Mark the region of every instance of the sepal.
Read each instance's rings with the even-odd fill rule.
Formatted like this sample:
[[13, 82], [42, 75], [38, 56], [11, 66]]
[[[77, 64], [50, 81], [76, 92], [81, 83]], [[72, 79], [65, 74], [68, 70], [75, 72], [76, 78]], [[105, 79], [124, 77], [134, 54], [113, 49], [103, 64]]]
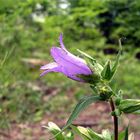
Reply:
[[101, 73], [101, 77], [102, 75], [103, 80], [110, 81], [113, 77], [118, 67], [121, 54], [122, 54], [122, 49], [121, 40], [119, 40], [119, 51], [115, 61], [113, 65], [111, 67], [111, 61], [110, 60], [106, 62], [105, 67], [104, 65], [103, 69]]
[[97, 62], [97, 60], [91, 56], [84, 52], [78, 49], [76, 50], [79, 52], [84, 56], [87, 63], [92, 70], [96, 73], [101, 74], [102, 69], [103, 71], [103, 66]]
[[101, 78], [100, 75], [99, 75], [95, 73], [91, 74], [93, 75], [81, 75], [83, 74], [75, 75], [87, 83], [94, 85], [95, 85], [100, 82]]
[[112, 77], [113, 75], [111, 67], [111, 61], [110, 60], [108, 61], [107, 62], [104, 67], [101, 73], [101, 75], [103, 79], [104, 80], [105, 80], [109, 81]]

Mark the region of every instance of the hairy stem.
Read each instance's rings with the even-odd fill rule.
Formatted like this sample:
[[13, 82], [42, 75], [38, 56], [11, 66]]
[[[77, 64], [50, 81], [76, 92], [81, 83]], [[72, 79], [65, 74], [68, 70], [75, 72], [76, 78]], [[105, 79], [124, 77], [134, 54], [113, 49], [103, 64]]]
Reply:
[[[115, 114], [113, 117], [114, 123], [114, 140], [118, 140], [118, 118]], [[114, 111], [115, 111], [115, 105], [113, 99], [111, 97], [110, 102], [111, 110]]]

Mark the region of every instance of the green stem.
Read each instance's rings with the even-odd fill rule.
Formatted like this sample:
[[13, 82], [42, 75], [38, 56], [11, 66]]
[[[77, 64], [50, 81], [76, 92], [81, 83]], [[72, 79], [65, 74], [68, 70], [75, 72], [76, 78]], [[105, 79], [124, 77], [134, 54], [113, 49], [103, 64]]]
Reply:
[[[114, 140], [118, 140], [118, 118], [115, 114], [113, 117], [114, 123]], [[115, 105], [113, 99], [111, 97], [110, 102], [111, 110], [114, 111], [115, 111]]]

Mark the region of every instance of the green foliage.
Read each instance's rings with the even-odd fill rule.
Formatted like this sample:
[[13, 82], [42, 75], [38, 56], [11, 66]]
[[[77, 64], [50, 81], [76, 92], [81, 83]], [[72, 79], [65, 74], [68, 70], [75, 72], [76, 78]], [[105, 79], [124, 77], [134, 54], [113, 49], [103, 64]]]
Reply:
[[102, 70], [103, 70], [103, 68], [101, 64], [97, 62], [97, 60], [88, 54], [78, 49], [78, 52], [82, 54], [80, 55], [83, 55], [84, 56], [87, 63], [88, 66], [89, 64], [89, 67], [93, 70], [94, 74], [97, 73], [95, 74], [100, 75]]
[[112, 74], [111, 70], [110, 61], [108, 61], [105, 65], [103, 70], [101, 74], [103, 78], [104, 79], [109, 81], [112, 77], [112, 76], [111, 72]]
[[[44, 91], [34, 91], [32, 87], [33, 85], [28, 87], [28, 83], [32, 83], [36, 82], [43, 83], [47, 88], [51, 88], [53, 85], [59, 88], [69, 87], [73, 86], [76, 90], [80, 85], [75, 85], [70, 81], [67, 80], [60, 75], [53, 75], [49, 76], [45, 79], [39, 79], [39, 72], [38, 70], [41, 64], [38, 66], [22, 62], [24, 58], [33, 58], [41, 60], [51, 60], [49, 52], [52, 45], [60, 45], [55, 43], [61, 31], [64, 35], [64, 41], [68, 49], [73, 53], [77, 48], [99, 59], [104, 65], [105, 59], [104, 61], [105, 56], [103, 53], [103, 49], [112, 47], [111, 48], [118, 50], [118, 39], [124, 35], [127, 39], [123, 45], [125, 50], [122, 60], [122, 65], [118, 70], [118, 74], [114, 77], [114, 81], [112, 84], [114, 92], [119, 86], [124, 92], [125, 97], [131, 97], [136, 98], [140, 96], [139, 87], [140, 79], [138, 76], [140, 69], [139, 61], [133, 58], [136, 52], [139, 52], [140, 37], [139, 16], [139, 12], [140, 4], [139, 0], [101, 0], [67, 0], [68, 6], [66, 9], [61, 8], [62, 0], [12, 0], [1, 0], [0, 3], [0, 103], [0, 113], [4, 115], [0, 115], [0, 127], [9, 127], [10, 122], [15, 121], [19, 122], [20, 121], [27, 120], [36, 121], [41, 119], [44, 113], [42, 110], [54, 111], [56, 107], [66, 103], [68, 99], [64, 97], [58, 97], [58, 99], [61, 103], [57, 103], [57, 97], [48, 102], [42, 101]], [[87, 93], [87, 88], [82, 88], [83, 93]], [[102, 67], [100, 64], [98, 71], [102, 71]], [[116, 56], [109, 56], [106, 57], [114, 59]], [[118, 83], [114, 82], [118, 80]]]
[[108, 130], [104, 130], [102, 131], [103, 139], [106, 140], [112, 140], [110, 131]]
[[[139, 47], [138, 45], [140, 41], [139, 34], [139, 17], [138, 19], [139, 14], [139, 10], [140, 4], [139, 0], [134, 0], [136, 1], [130, 0], [123, 0], [125, 1], [119, 0], [106, 0], [102, 1], [98, 0], [94, 0], [92, 3], [90, 0], [85, 1], [83, 0], [79, 0], [76, 2], [72, 1], [74, 0], [69, 0], [69, 3], [70, 1], [72, 7], [71, 14], [74, 15], [75, 22], [75, 26], [78, 26], [78, 29], [82, 28], [83, 27], [84, 32], [81, 32], [82, 30], [77, 30], [82, 33], [80, 35], [84, 38], [88, 38], [88, 39], [92, 37], [93, 42], [95, 38], [96, 42], [93, 46], [95, 47], [102, 48], [103, 44], [106, 44], [106, 47], [110, 46], [110, 45], [115, 47], [116, 48], [114, 45], [118, 39], [122, 37], [126, 37], [127, 38], [126, 45], [125, 49], [133, 50], [134, 47]], [[87, 29], [90, 28], [90, 32], [86, 33]], [[95, 33], [91, 35], [92, 31], [93, 32]]]
[[92, 139], [97, 140], [112, 140], [111, 137], [111, 135], [109, 131], [108, 130], [104, 130], [103, 129], [102, 134], [99, 134], [95, 132], [91, 129], [90, 128], [86, 128], [79, 126], [78, 127], [71, 125], [72, 131], [69, 130], [68, 132], [63, 132], [62, 134], [62, 130], [55, 124], [56, 123], [50, 122], [49, 121], [48, 126], [43, 126], [46, 128], [52, 133], [54, 137], [51, 138], [55, 138], [57, 140], [74, 140], [74, 134], [76, 134], [82, 138], [84, 140], [94, 140]]
[[114, 75], [117, 70], [119, 64], [119, 60], [122, 53], [122, 50], [121, 39], [119, 39], [119, 48], [120, 46], [118, 54], [113, 66], [111, 66], [111, 61], [110, 60], [106, 62], [106, 63], [101, 73], [103, 80], [110, 81]]
[[99, 96], [95, 96], [91, 95], [92, 96], [83, 97], [85, 98], [81, 99], [74, 109], [67, 122], [63, 129], [65, 129], [69, 126], [70, 126], [73, 121], [73, 120], [77, 119], [76, 118], [82, 110], [83, 110], [92, 103], [102, 100], [103, 99]]
[[124, 140], [125, 135], [125, 131], [121, 131], [119, 134], [118, 139], [120, 140]]
[[132, 99], [123, 99], [125, 100], [121, 100], [119, 107], [119, 109], [125, 113], [134, 113], [138, 111], [140, 111], [140, 100]]
[[71, 127], [73, 132], [78, 135], [84, 140], [93, 140], [91, 139], [98, 140], [103, 140], [103, 139], [102, 135], [95, 132], [91, 129], [90, 128], [86, 128], [79, 126], [77, 127], [72, 125]]
[[[54, 135], [56, 140], [74, 140], [73, 132], [72, 134], [71, 132], [65, 133], [61, 133], [61, 129], [55, 124], [53, 122], [49, 122], [47, 128], [45, 125], [45, 129], [46, 128]], [[58, 133], [59, 133], [59, 134], [58, 135]]]
[[83, 140], [94, 140], [92, 139], [97, 140], [112, 140], [110, 139], [111, 137], [111, 136], [109, 132], [107, 131], [109, 130], [103, 130], [102, 134], [99, 134], [95, 132], [91, 129], [90, 128], [86, 128], [79, 126], [78, 127], [71, 125], [72, 131], [64, 132], [62, 134], [62, 130], [55, 124], [56, 123], [50, 122], [49, 121], [48, 126], [43, 126], [46, 128], [52, 133], [54, 137], [51, 138], [55, 138], [57, 140], [74, 140], [74, 134], [76, 134], [80, 136]]

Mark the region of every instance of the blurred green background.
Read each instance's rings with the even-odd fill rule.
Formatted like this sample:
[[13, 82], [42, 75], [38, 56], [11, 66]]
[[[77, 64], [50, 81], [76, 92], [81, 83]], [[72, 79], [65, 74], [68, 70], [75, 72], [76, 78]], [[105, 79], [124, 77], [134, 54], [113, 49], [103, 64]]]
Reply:
[[[56, 110], [61, 112], [61, 110], [67, 108], [66, 112], [70, 110], [75, 102], [85, 94], [90, 94], [91, 92], [88, 85], [84, 85], [66, 78], [61, 74], [48, 74], [47, 76], [39, 78], [40, 72], [39, 67], [44, 64], [53, 61], [50, 55], [50, 50], [52, 46], [59, 46], [58, 38], [60, 33], [63, 33], [64, 37], [64, 42], [67, 49], [74, 54], [79, 55], [76, 49], [79, 49], [89, 54], [98, 59], [100, 63], [104, 64], [107, 59], [114, 59], [118, 51], [118, 38], [124, 38], [122, 42], [124, 51], [122, 57], [120, 66], [112, 84], [115, 91], [122, 89], [123, 93], [126, 98], [140, 98], [140, 43], [140, 0], [0, 0], [0, 128], [5, 129], [10, 127], [11, 122], [33, 122], [40, 121], [45, 114], [49, 112], [52, 113]], [[74, 97], [71, 101], [66, 95], [68, 91], [70, 95], [74, 93]], [[48, 97], [55, 95], [51, 99]]]

